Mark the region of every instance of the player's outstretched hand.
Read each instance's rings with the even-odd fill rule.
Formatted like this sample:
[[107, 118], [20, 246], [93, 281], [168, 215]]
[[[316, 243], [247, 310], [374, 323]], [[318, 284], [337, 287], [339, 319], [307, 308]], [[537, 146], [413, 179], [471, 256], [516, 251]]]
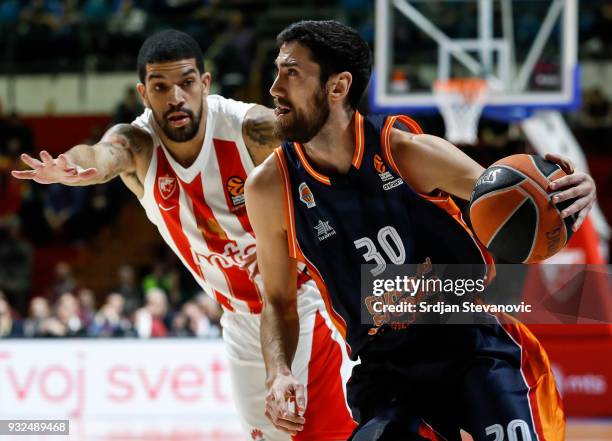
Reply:
[[305, 420], [303, 416], [305, 409], [305, 399], [304, 386], [297, 381], [297, 379], [290, 374], [277, 374], [268, 385], [268, 391], [266, 397], [266, 416], [277, 429], [294, 436], [303, 429]]
[[544, 158], [559, 165], [568, 175], [551, 182], [550, 189], [561, 191], [553, 197], [553, 203], [558, 203], [570, 199], [576, 199], [570, 206], [564, 209], [561, 213], [562, 218], [577, 214], [576, 220], [572, 228], [574, 232], [578, 230], [595, 202], [596, 196], [596, 187], [594, 181], [590, 175], [580, 171], [575, 171], [575, 167], [570, 159], [564, 156], [555, 154], [547, 154]]
[[93, 168], [83, 169], [72, 163], [68, 159], [65, 154], [60, 154], [57, 158], [53, 158], [46, 150], [40, 151], [40, 160], [32, 157], [26, 154], [22, 154], [21, 158], [24, 163], [28, 165], [32, 169], [23, 171], [13, 170], [12, 174], [15, 178], [22, 179], [29, 179], [42, 184], [60, 183], [65, 184], [78, 184], [89, 180], [96, 177], [98, 173], [97, 169]]

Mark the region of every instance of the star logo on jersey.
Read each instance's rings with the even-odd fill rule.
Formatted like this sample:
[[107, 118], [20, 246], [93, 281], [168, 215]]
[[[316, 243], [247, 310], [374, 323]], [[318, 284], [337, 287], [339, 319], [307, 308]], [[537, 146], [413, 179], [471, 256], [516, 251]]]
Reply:
[[256, 428], [251, 431], [251, 436], [252, 440], [257, 441], [265, 441], [264, 435], [262, 431], [262, 430]]
[[230, 201], [232, 205], [232, 211], [243, 207], [245, 203], [244, 192], [244, 184], [245, 180], [241, 177], [237, 176], [233, 176], [228, 179], [226, 183], [226, 187], [228, 192]]
[[175, 177], [167, 176], [163, 176], [158, 178], [158, 186], [160, 194], [164, 200], [168, 199], [175, 193], [177, 186], [177, 181]]
[[299, 189], [300, 199], [308, 208], [312, 208], [316, 206], [316, 205], [313, 194], [308, 186], [305, 182], [303, 182], [299, 185]]
[[333, 227], [329, 226], [329, 221], [325, 221], [319, 220], [319, 223], [314, 227], [317, 233], [317, 236], [320, 242], [336, 234], [336, 232]]

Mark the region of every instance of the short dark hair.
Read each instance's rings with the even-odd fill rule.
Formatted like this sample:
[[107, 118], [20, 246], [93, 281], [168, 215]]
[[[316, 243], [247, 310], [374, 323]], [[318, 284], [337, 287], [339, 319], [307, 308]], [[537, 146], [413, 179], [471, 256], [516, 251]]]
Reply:
[[146, 65], [151, 63], [168, 62], [194, 58], [196, 62], [196, 66], [200, 73], [204, 73], [204, 66], [203, 55], [200, 47], [194, 38], [183, 32], [172, 29], [157, 32], [146, 39], [139, 51], [137, 61], [138, 74], [141, 82], [144, 83], [146, 76]]
[[368, 85], [371, 74], [372, 64], [372, 53], [367, 43], [356, 30], [339, 22], [331, 20], [324, 21], [302, 21], [291, 24], [277, 35], [277, 43], [280, 47], [285, 42], [297, 41], [310, 49], [312, 59], [321, 67], [321, 83], [326, 82], [330, 75], [345, 71], [351, 72], [352, 77], [352, 84], [348, 93], [348, 101], [351, 108], [356, 109]]

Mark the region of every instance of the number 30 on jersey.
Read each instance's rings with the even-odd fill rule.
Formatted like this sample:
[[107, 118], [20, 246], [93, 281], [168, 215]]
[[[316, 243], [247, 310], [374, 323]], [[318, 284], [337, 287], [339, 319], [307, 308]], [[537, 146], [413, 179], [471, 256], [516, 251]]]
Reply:
[[[378, 243], [378, 248], [372, 239], [365, 237], [355, 240], [354, 242], [356, 249], [366, 248], [363, 257], [366, 263], [375, 263], [377, 266], [370, 270], [373, 276], [378, 276], [385, 270], [387, 263], [398, 265], [405, 263], [406, 253], [403, 243], [396, 229], [391, 226], [385, 226], [378, 231], [376, 239]], [[382, 255], [379, 249], [383, 252], [386, 258]]]

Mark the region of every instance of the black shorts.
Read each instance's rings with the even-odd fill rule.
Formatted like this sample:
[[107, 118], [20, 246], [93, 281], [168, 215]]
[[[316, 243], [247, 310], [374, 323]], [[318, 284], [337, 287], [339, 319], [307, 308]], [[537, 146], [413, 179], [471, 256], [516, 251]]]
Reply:
[[522, 324], [506, 325], [419, 325], [400, 331], [386, 329], [374, 338], [359, 354], [361, 363], [355, 367], [347, 388], [349, 403], [359, 424], [351, 439], [355, 441], [425, 440], [432, 439], [461, 440], [460, 431], [465, 430], [477, 441], [534, 441], [563, 440], [565, 435], [565, 417], [547, 356], [533, 335]]

